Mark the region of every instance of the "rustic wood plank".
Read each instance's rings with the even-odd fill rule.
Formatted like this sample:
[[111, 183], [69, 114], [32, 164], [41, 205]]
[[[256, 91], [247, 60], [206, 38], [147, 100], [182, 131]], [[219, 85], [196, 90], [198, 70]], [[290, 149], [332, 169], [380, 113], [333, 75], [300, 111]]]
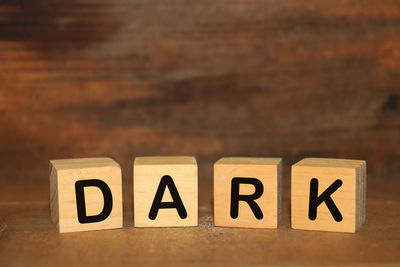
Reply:
[[[39, 182], [46, 180], [44, 167], [49, 159], [61, 157], [112, 156], [124, 166], [129, 166], [133, 156], [148, 155], [196, 155], [200, 161], [209, 164], [222, 156], [283, 156], [290, 164], [306, 156], [366, 159], [372, 175], [390, 177], [400, 171], [399, 150], [394, 149], [400, 142], [400, 105], [399, 40], [400, 18], [397, 1], [376, 1], [323, 3], [318, 1], [259, 1], [250, 3], [239, 1], [149, 1], [144, 4], [138, 1], [56, 1], [43, 0], [39, 1], [5, 1], [0, 6], [0, 80], [4, 89], [0, 93], [0, 175], [14, 177], [12, 183]], [[25, 161], [27, 154], [33, 160]]]

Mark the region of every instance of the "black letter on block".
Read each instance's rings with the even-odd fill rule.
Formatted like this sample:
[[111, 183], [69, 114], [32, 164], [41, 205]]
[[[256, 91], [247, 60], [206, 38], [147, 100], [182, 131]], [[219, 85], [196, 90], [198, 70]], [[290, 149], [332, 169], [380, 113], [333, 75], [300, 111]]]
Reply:
[[[88, 223], [99, 222], [105, 220], [110, 214], [112, 210], [113, 203], [112, 194], [108, 185], [104, 182], [100, 180], [96, 179], [91, 179], [87, 180], [83, 180], [75, 182], [76, 202], [77, 206], [78, 220], [81, 223]], [[85, 200], [84, 187], [88, 187], [91, 186], [98, 187], [102, 191], [104, 200], [104, 204], [103, 209], [100, 214], [91, 216], [86, 216], [86, 209]]]
[[334, 219], [338, 222], [342, 221], [342, 216], [340, 212], [332, 199], [330, 195], [334, 193], [342, 184], [342, 181], [338, 179], [332, 184], [318, 197], [318, 179], [312, 178], [310, 184], [310, 188], [309, 211], [309, 220], [315, 220], [317, 216], [317, 208], [322, 202], [326, 202], [325, 203], [332, 215]]
[[[152, 220], [156, 219], [159, 209], [163, 208], [164, 209], [173, 208], [177, 209], [177, 211], [181, 219], [185, 219], [187, 217], [187, 213], [184, 206], [182, 201], [171, 176], [165, 174], [161, 179], [160, 183], [158, 188], [154, 199], [148, 216]], [[161, 202], [166, 188], [167, 186], [173, 200], [172, 202]]]
[[[230, 213], [231, 217], [235, 219], [238, 218], [239, 206], [239, 201], [245, 201], [250, 207], [255, 216], [259, 220], [263, 218], [263, 214], [260, 208], [255, 201], [257, 199], [262, 195], [264, 190], [263, 185], [261, 181], [255, 178], [250, 178], [236, 177], [232, 179], [231, 186], [231, 206]], [[255, 188], [255, 192], [250, 195], [239, 195], [239, 188], [240, 184], [252, 184]]]

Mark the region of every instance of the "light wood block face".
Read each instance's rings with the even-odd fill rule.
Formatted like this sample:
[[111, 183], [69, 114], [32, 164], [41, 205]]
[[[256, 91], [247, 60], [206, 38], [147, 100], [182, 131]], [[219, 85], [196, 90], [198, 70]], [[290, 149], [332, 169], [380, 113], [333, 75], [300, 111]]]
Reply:
[[[233, 227], [262, 228], [277, 228], [279, 221], [281, 205], [281, 158], [222, 158], [214, 164], [214, 226]], [[244, 200], [235, 201], [238, 195], [258, 197], [252, 200], [256, 203], [250, 204]], [[262, 217], [260, 214], [254, 206], [258, 206], [262, 213]], [[237, 187], [238, 191], [233, 188]], [[253, 205], [255, 213], [251, 205]]]
[[[118, 228], [123, 227], [122, 194], [122, 183], [120, 166], [113, 160], [109, 158], [83, 158], [79, 159], [50, 160], [50, 196], [51, 216], [52, 220], [57, 226], [59, 233]], [[103, 214], [102, 218], [95, 219], [94, 217]], [[84, 201], [81, 200], [83, 195]], [[111, 198], [107, 197], [111, 194]], [[83, 207], [81, 203], [85, 203]]]
[[[292, 173], [291, 214], [292, 228], [297, 229], [355, 233], [365, 221], [366, 197], [366, 162], [361, 160], [332, 159], [316, 158], [306, 158], [292, 166]], [[332, 201], [340, 214], [332, 206]], [[330, 196], [328, 200], [325, 196]]]
[[[134, 164], [134, 221], [135, 227], [167, 227], [198, 226], [198, 166], [194, 157], [182, 157], [136, 157]], [[161, 203], [165, 206], [171, 205], [169, 207], [161, 207], [157, 204]], [[181, 203], [178, 208], [176, 206]]]

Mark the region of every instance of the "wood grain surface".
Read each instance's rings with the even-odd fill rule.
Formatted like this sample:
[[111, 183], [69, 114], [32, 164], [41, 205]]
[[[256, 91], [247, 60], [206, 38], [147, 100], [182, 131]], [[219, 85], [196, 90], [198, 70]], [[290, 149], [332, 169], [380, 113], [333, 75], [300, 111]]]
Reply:
[[[179, 251], [181, 263], [251, 264], [274, 263], [378, 263], [399, 262], [399, 230], [400, 114], [400, 2], [396, 0], [333, 1], [301, 0], [274, 1], [208, 0], [201, 1], [75, 0], [2, 0], [0, 4], [0, 263], [20, 265], [97, 264], [105, 260], [109, 265], [127, 263], [160, 263], [158, 256], [177, 264]], [[323, 157], [367, 160], [369, 181], [367, 223], [358, 235], [325, 234], [288, 230], [288, 217], [281, 230], [264, 232], [247, 230], [210, 228], [212, 192], [212, 163], [224, 156], [283, 157], [284, 180], [290, 180], [290, 165], [304, 157]], [[141, 231], [131, 228], [115, 231], [64, 236], [56, 235], [48, 214], [48, 164], [50, 159], [109, 156], [117, 160], [123, 171], [125, 210], [132, 210], [132, 164], [135, 156], [182, 155], [196, 156], [199, 167], [200, 199], [203, 227], [179, 231], [171, 229], [162, 232], [156, 229]]]
[[400, 262], [399, 245], [400, 237], [399, 190], [400, 184], [398, 180], [388, 180], [384, 184], [378, 179], [370, 179], [367, 206], [367, 222], [356, 234], [295, 230], [290, 228], [290, 194], [288, 183], [284, 186], [282, 219], [278, 229], [255, 229], [214, 227], [212, 213], [212, 181], [201, 181], [199, 189], [199, 227], [165, 228], [133, 228], [132, 199], [128, 196], [124, 196], [124, 218], [124, 228], [111, 230], [59, 234], [50, 220], [47, 196], [48, 185], [40, 185], [25, 187], [26, 194], [20, 193], [18, 187], [8, 187], [1, 195], [0, 210], [1, 214], [0, 227], [0, 266], [99, 266], [200, 265], [285, 265], [339, 265], [398, 266]]

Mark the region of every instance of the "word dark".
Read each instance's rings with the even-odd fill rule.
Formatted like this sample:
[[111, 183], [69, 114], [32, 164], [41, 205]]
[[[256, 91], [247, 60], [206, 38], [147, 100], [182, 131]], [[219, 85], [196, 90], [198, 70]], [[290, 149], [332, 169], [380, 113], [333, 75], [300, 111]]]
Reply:
[[[366, 183], [366, 162], [359, 160], [312, 158], [306, 158], [292, 166], [291, 181], [291, 225], [295, 229], [333, 231], [355, 233], [365, 221]], [[51, 218], [61, 232], [69, 232], [119, 228], [123, 226], [121, 169], [115, 161], [109, 158], [83, 158], [77, 159], [51, 160], [50, 164]], [[280, 158], [222, 158], [214, 164], [214, 225], [221, 227], [278, 228], [281, 210], [282, 162]], [[198, 185], [197, 164], [194, 157], [137, 157], [134, 164], [134, 227], [173, 227], [198, 225]]]

